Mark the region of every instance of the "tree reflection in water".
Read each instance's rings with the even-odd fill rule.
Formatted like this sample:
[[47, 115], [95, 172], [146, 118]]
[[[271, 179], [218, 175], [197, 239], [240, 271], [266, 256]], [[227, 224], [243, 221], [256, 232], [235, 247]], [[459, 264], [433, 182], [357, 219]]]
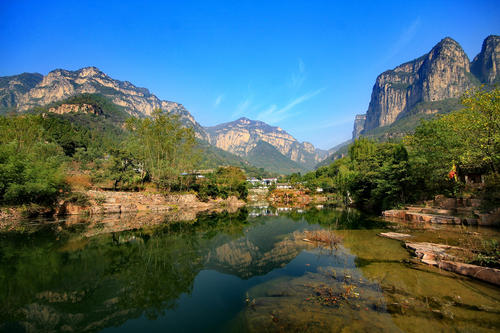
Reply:
[[[385, 228], [385, 223], [360, 215], [357, 211], [324, 210], [288, 211], [278, 215], [266, 209], [265, 213], [241, 211], [236, 213], [204, 214], [191, 221], [173, 221], [171, 216], [108, 217], [77, 223], [42, 223], [25, 225], [17, 231], [0, 233], [0, 331], [98, 331], [113, 327], [133, 331], [132, 323], [158, 330], [208, 331], [237, 330], [299, 331], [303, 329], [329, 330], [333, 327], [376, 328], [383, 330], [411, 330], [411, 325], [447, 329], [455, 327], [485, 330], [499, 325], [500, 297], [498, 290], [480, 283], [464, 282], [406, 263], [410, 256], [398, 242], [377, 237], [375, 228]], [[343, 240], [338, 247], [326, 250], [317, 245], [302, 241], [305, 230], [330, 229]], [[332, 302], [343, 296], [349, 282], [349, 306], [339, 307]], [[323, 306], [321, 302], [306, 302], [316, 291], [332, 308]], [[454, 299], [443, 285], [447, 285], [462, 299]], [[149, 218], [154, 226], [136, 228], [147, 224]]]

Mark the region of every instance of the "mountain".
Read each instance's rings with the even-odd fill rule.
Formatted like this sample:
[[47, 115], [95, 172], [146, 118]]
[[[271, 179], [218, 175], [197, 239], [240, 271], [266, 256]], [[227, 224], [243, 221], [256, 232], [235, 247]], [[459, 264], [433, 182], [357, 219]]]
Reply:
[[491, 85], [500, 83], [500, 36], [490, 35], [484, 41], [480, 53], [476, 56], [471, 64], [471, 72], [483, 83]]
[[322, 161], [315, 166], [315, 168], [318, 168], [323, 166], [327, 166], [333, 162], [337, 159], [346, 156], [348, 151], [348, 146], [354, 141], [351, 139], [349, 139], [328, 150], [328, 157], [327, 157]]
[[271, 177], [273, 170], [267, 169], [252, 163], [246, 159], [232, 153], [228, 152], [209, 144], [207, 141], [199, 140], [197, 146], [201, 153], [201, 160], [198, 164], [198, 169], [214, 169], [220, 166], [234, 166], [239, 167], [244, 170], [247, 176], [252, 177]]
[[10, 111], [14, 109], [17, 105], [17, 101], [25, 94], [34, 87], [42, 81], [43, 77], [41, 74], [35, 73], [25, 73], [21, 74], [12, 76], [0, 77], [0, 110], [6, 111]]
[[500, 50], [500, 36], [489, 36], [484, 40], [481, 51], [474, 59], [472, 63], [459, 44], [449, 37], [444, 38], [426, 54], [416, 59], [398, 66], [379, 75], [373, 88], [370, 102], [366, 114], [356, 115], [353, 131], [353, 139], [362, 136], [385, 140], [400, 137], [410, 132], [419, 124], [421, 119], [429, 119], [438, 114], [446, 113], [462, 107], [459, 101], [460, 96], [468, 89], [477, 87], [481, 84], [492, 85], [499, 82]]
[[38, 106], [42, 106], [81, 94], [99, 94], [106, 97], [113, 103], [123, 108], [129, 115], [140, 117], [150, 116], [155, 109], [160, 109], [180, 116], [182, 122], [194, 128], [198, 138], [208, 140], [207, 135], [202, 127], [181, 104], [174, 102], [161, 100], [145, 88], [137, 87], [127, 81], [122, 81], [113, 79], [95, 67], [87, 67], [74, 71], [56, 69], [44, 76], [40, 74], [25, 74], [0, 78], [0, 111], [10, 111], [14, 109], [18, 111], [26, 111]]
[[[260, 141], [266, 142], [271, 145], [279, 152], [292, 161], [297, 163], [304, 169], [311, 169], [328, 155], [327, 151], [317, 149], [311, 144], [307, 142], [299, 142], [292, 136], [282, 129], [278, 127], [271, 126], [261, 121], [255, 121], [244, 117], [235, 121], [226, 123], [211, 127], [206, 127], [205, 129], [209, 136], [209, 142], [217, 147], [244, 157], [248, 156], [251, 151], [255, 148]], [[269, 151], [268, 146], [265, 150]]]
[[478, 87], [481, 83], [490, 86], [500, 83], [500, 36], [487, 36], [484, 41], [480, 52], [471, 63], [468, 57], [458, 43], [449, 37], [444, 38], [426, 54], [416, 59], [398, 66], [379, 75], [374, 85], [368, 109], [365, 114], [356, 115], [351, 139], [329, 150], [330, 154], [325, 160], [319, 163], [317, 167], [326, 165], [343, 156], [347, 153], [347, 145], [360, 136], [371, 138], [377, 140], [396, 140], [413, 131], [423, 119], [430, 119], [439, 114], [444, 114], [463, 107], [460, 102], [461, 95], [468, 89]]
[[288, 174], [307, 171], [307, 169], [302, 165], [289, 159], [280, 152], [272, 145], [264, 141], [260, 140], [246, 155], [246, 159], [253, 165], [278, 174]]
[[[61, 114], [90, 113], [100, 112], [99, 108], [85, 102], [80, 96], [101, 96], [130, 116], [139, 117], [146, 117], [151, 115], [155, 109], [161, 109], [179, 116], [184, 125], [193, 127], [198, 139], [209, 142], [220, 149], [245, 157], [254, 149], [259, 141], [266, 141], [286, 158], [279, 157], [270, 147], [263, 148], [260, 144], [258, 149], [253, 152], [252, 157], [262, 166], [265, 158], [275, 158], [280, 166], [271, 168], [274, 173], [278, 170], [299, 170], [312, 169], [316, 164], [327, 156], [327, 152], [315, 148], [312, 144], [305, 142], [301, 143], [280, 128], [270, 126], [262, 122], [251, 121], [245, 118], [236, 121], [207, 128], [203, 128], [181, 104], [174, 102], [161, 100], [145, 88], [138, 87], [127, 81], [115, 80], [95, 67], [87, 67], [74, 71], [59, 69], [53, 70], [45, 76], [37, 73], [25, 73], [13, 76], [0, 77], [0, 113], [13, 112], [24, 112], [40, 108], [44, 108], [50, 112]], [[212, 150], [210, 154], [218, 159], [228, 160], [219, 153]], [[264, 157], [263, 152], [269, 153], [269, 157]], [[73, 102], [70, 98], [77, 98]], [[229, 160], [235, 160], [232, 156]]]
[[[418, 103], [439, 101], [447, 99], [460, 97], [466, 90], [475, 86], [477, 82], [470, 73], [470, 63], [467, 56], [459, 44], [448, 36], [441, 41], [427, 54], [419, 58], [396, 67], [379, 75], [376, 80], [363, 126], [361, 117], [357, 118], [358, 122], [355, 126], [354, 134], [362, 134], [367, 131], [380, 127], [390, 125], [414, 108]], [[432, 103], [421, 111], [433, 113]]]

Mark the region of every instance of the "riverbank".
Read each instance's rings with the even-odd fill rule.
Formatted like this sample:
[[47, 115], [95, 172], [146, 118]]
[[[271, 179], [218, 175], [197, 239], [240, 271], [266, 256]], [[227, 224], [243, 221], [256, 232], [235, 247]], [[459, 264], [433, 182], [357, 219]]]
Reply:
[[382, 214], [383, 218], [393, 221], [403, 221], [421, 223], [446, 224], [469, 225], [475, 225], [500, 227], [500, 208], [491, 208], [487, 211], [483, 208], [485, 205], [483, 200], [476, 198], [448, 198], [439, 194], [432, 200], [426, 201], [418, 205], [408, 205], [401, 209], [386, 210]]
[[267, 199], [272, 206], [279, 207], [302, 208], [306, 208], [307, 206], [322, 205], [331, 202], [330, 198], [327, 195], [318, 193], [311, 193], [310, 191], [306, 191], [298, 189], [276, 189], [270, 192]]
[[470, 264], [465, 262], [473, 255], [475, 254], [473, 249], [441, 244], [426, 242], [421, 242], [409, 241], [413, 236], [409, 234], [391, 232], [379, 233], [380, 236], [400, 241], [402, 241], [407, 249], [408, 249], [418, 258], [421, 263], [437, 267], [440, 269], [477, 279], [500, 286], [500, 270], [495, 268]]
[[233, 196], [231, 196], [226, 199], [219, 198], [202, 201], [193, 193], [179, 194], [167, 194], [151, 192], [128, 192], [87, 190], [89, 191], [75, 192], [73, 197], [64, 200], [60, 200], [55, 207], [47, 208], [39, 207], [30, 212], [30, 208], [22, 207], [7, 207], [2, 209], [0, 213], [0, 226], [5, 226], [14, 221], [30, 216], [30, 214], [37, 214], [45, 216], [88, 216], [112, 214], [128, 214], [142, 212], [148, 212], [163, 213], [170, 212], [174, 213], [179, 211], [188, 212], [190, 216], [194, 216], [198, 213], [206, 211], [220, 212], [225, 210], [234, 211], [244, 206], [245, 202]]

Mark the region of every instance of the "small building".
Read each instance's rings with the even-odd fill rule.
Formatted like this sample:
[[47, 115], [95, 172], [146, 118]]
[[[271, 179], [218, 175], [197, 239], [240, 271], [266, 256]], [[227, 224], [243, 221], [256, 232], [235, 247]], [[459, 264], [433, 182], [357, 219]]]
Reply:
[[264, 178], [263, 180], [262, 178], [262, 183], [267, 186], [272, 185], [277, 183], [277, 178]]
[[485, 179], [485, 175], [486, 175], [488, 171], [486, 167], [482, 166], [475, 166], [477, 167], [471, 166], [467, 167], [459, 166], [457, 169], [459, 179], [467, 185], [475, 187], [480, 187], [484, 186]]
[[262, 184], [262, 181], [254, 177], [250, 178], [247, 178], [247, 182], [253, 185], [254, 186]]
[[277, 189], [292, 189], [293, 187], [288, 183], [277, 183], [276, 186]]
[[322, 193], [323, 192], [323, 188], [317, 187], [316, 190], [317, 193]]

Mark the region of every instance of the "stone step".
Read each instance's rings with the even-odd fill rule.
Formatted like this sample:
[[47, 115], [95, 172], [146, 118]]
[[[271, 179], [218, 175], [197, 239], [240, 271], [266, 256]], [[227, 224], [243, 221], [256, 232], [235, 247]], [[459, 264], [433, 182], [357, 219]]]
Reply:
[[408, 212], [405, 218], [407, 221], [414, 222], [421, 222], [441, 224], [462, 224], [462, 219], [459, 217], [448, 215], [441, 215], [424, 213]]
[[478, 219], [475, 218], [461, 217], [450, 215], [444, 215], [424, 213], [406, 210], [390, 210], [382, 212], [384, 217], [401, 219], [410, 222], [432, 223], [439, 224], [478, 224]]
[[410, 206], [406, 206], [405, 209], [411, 212], [428, 214], [443, 215], [452, 215], [456, 213], [458, 211], [455, 209], [445, 209], [437, 207], [426, 207]]

